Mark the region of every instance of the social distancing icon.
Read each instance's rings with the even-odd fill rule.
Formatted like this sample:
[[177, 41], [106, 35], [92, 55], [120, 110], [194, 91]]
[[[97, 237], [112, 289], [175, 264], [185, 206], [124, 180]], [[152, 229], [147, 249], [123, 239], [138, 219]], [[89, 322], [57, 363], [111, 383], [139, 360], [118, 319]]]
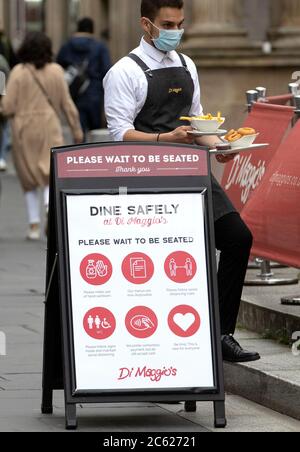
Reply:
[[190, 254], [181, 251], [173, 253], [166, 259], [165, 264], [165, 273], [172, 281], [176, 283], [183, 284], [188, 282], [192, 280], [195, 276], [197, 272], [197, 265], [195, 259]]

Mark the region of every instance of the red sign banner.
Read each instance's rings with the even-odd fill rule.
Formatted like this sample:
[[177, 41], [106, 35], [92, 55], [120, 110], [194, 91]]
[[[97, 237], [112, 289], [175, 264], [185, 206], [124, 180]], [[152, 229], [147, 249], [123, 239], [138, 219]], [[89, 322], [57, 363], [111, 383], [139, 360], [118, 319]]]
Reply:
[[237, 210], [241, 212], [249, 200], [253, 193], [258, 187], [262, 181], [269, 165], [284, 137], [290, 125], [294, 112], [293, 107], [256, 103], [251, 113], [243, 126], [254, 128], [260, 134], [256, 141], [259, 143], [268, 143], [271, 145], [266, 148], [258, 149], [237, 155], [233, 161], [227, 164], [223, 175], [222, 186], [225, 191], [235, 206]]
[[57, 161], [58, 177], [62, 179], [74, 178], [92, 178], [131, 177], [192, 176], [206, 176], [209, 174], [208, 163], [208, 153], [200, 149], [184, 146], [164, 146], [128, 144], [123, 146], [113, 145], [106, 145], [93, 148], [89, 148], [62, 152], [57, 154]]
[[269, 260], [273, 260], [293, 267], [300, 268], [300, 163], [300, 122], [298, 122], [281, 146], [269, 167], [267, 172], [263, 181], [243, 211], [243, 218], [254, 234], [254, 245], [252, 254]]

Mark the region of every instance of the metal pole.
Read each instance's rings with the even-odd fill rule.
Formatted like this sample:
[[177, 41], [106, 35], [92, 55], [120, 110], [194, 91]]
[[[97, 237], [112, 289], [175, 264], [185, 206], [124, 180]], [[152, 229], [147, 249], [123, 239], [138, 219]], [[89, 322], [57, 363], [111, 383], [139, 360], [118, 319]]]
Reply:
[[[248, 267], [249, 270], [257, 270], [260, 268], [263, 261], [263, 260], [259, 258], [255, 258], [254, 261], [250, 261]], [[272, 262], [270, 264], [272, 269], [278, 269], [287, 268], [287, 266], [283, 264]]]
[[251, 113], [252, 107], [254, 103], [258, 101], [259, 95], [258, 91], [254, 90], [249, 90], [246, 92], [247, 104], [248, 112]]
[[[294, 83], [290, 83], [288, 86], [289, 93], [293, 95], [294, 98], [299, 94], [299, 87], [298, 83], [292, 82]], [[291, 102], [291, 106], [296, 106], [295, 99], [293, 99]]]
[[293, 95], [294, 96], [298, 95], [299, 93], [299, 84], [294, 82], [292, 84], [291, 82], [288, 86], [289, 93]]
[[256, 279], [250, 280], [245, 280], [245, 286], [270, 286], [291, 285], [298, 285], [299, 283], [298, 278], [278, 278], [274, 277], [274, 274], [271, 269], [271, 265], [269, 261], [263, 260], [261, 264], [261, 273], [257, 275]]
[[256, 90], [258, 93], [258, 101], [263, 102], [265, 102], [267, 94], [267, 88], [263, 87], [257, 87]]

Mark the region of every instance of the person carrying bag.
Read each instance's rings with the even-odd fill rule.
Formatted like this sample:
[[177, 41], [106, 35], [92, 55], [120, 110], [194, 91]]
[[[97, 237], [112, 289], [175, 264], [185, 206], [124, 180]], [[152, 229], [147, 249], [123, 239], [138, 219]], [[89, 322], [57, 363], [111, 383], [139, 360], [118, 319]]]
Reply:
[[83, 135], [79, 119], [79, 114], [70, 96], [67, 84], [64, 79], [64, 72], [60, 66], [52, 62], [52, 42], [44, 33], [36, 32], [27, 35], [18, 55], [21, 63], [13, 69], [8, 83], [6, 95], [3, 99], [3, 110], [5, 115], [12, 117], [13, 149], [13, 156], [17, 174], [24, 192], [28, 215], [29, 228], [27, 235], [27, 240], [39, 240], [41, 236], [41, 223], [39, 189], [43, 190], [46, 213], [48, 209], [50, 162], [50, 152], [51, 148], [64, 145], [63, 131], [60, 117], [64, 113], [72, 131], [75, 143], [82, 143]]

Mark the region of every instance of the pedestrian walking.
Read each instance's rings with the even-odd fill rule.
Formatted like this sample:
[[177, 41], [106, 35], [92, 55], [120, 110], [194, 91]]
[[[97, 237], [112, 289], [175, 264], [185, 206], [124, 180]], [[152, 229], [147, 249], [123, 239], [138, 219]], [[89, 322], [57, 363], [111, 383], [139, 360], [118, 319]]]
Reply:
[[[0, 62], [0, 70], [4, 72], [6, 80], [8, 79], [10, 69], [11, 69], [16, 65], [18, 61], [11, 42], [7, 36], [2, 28], [0, 28], [0, 54], [5, 60], [5, 70]], [[0, 146], [0, 171], [6, 171], [7, 167], [7, 154], [10, 147], [11, 137], [9, 123], [5, 118], [2, 118], [2, 125], [1, 123], [2, 132]]]
[[[9, 144], [9, 125], [7, 120], [4, 115], [0, 112], [0, 172], [6, 171], [7, 167], [6, 156]], [[2, 96], [5, 92], [5, 87], [9, 74], [9, 65], [6, 59], [2, 53], [1, 55], [1, 46], [0, 48], [0, 100], [1, 102]]]
[[44, 190], [44, 202], [47, 213], [49, 192], [50, 154], [51, 147], [62, 146], [64, 142], [60, 114], [64, 113], [72, 130], [75, 142], [82, 143], [83, 135], [80, 124], [78, 112], [70, 96], [62, 68], [58, 65], [52, 62], [52, 42], [44, 33], [34, 32], [27, 35], [18, 53], [19, 59], [21, 63], [12, 70], [8, 83], [6, 93], [2, 101], [4, 114], [11, 118], [12, 122], [13, 146], [13, 154], [16, 170], [24, 191], [28, 214], [29, 228], [27, 236], [28, 240], [39, 240], [41, 235], [40, 225], [41, 221], [39, 195], [38, 189]]
[[69, 83], [71, 95], [79, 111], [82, 127], [85, 133], [91, 130], [99, 129], [104, 126], [104, 95], [102, 82], [104, 77], [111, 66], [111, 63], [109, 51], [105, 43], [97, 40], [94, 36], [94, 23], [92, 19], [88, 18], [83, 18], [78, 23], [77, 33], [61, 48], [56, 61], [65, 69], [66, 77]]
[[[198, 116], [203, 114], [200, 98], [200, 88], [197, 69], [191, 58], [176, 52], [184, 33], [184, 0], [141, 0], [141, 24], [144, 34], [139, 47], [116, 64], [109, 72], [104, 80], [105, 96], [105, 107], [109, 130], [115, 141], [141, 141], [194, 144], [194, 138], [189, 136], [190, 126], [180, 126], [180, 116]], [[259, 353], [244, 351], [234, 337], [244, 281], [253, 240], [251, 233], [216, 180], [213, 178], [213, 193], [216, 239], [217, 248], [221, 251], [221, 256], [218, 275], [220, 302], [223, 356], [226, 361], [237, 362], [254, 361], [260, 359]], [[214, 146], [221, 142], [218, 137], [207, 137], [196, 140], [199, 145]], [[224, 162], [228, 161], [228, 156], [218, 159]]]
[[16, 55], [10, 40], [9, 39], [6, 35], [4, 29], [0, 27], [0, 54], [2, 54], [8, 63], [8, 64], [11, 69], [18, 63], [18, 59]]

